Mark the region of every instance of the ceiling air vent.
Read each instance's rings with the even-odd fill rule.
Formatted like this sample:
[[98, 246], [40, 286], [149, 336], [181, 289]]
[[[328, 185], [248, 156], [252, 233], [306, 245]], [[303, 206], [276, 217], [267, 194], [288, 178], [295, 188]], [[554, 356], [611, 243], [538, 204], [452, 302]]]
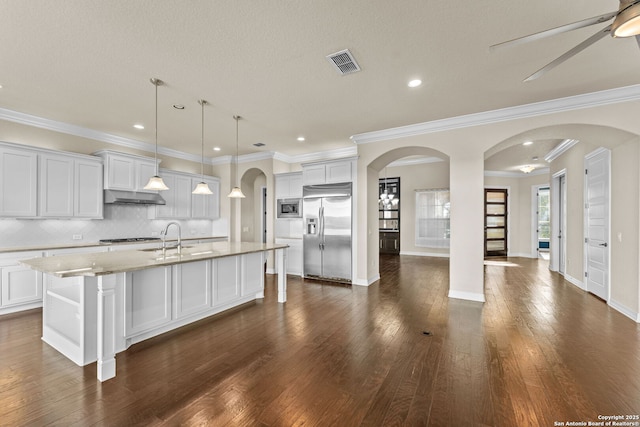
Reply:
[[257, 147], [261, 147], [267, 145], [261, 142], [257, 142], [259, 143], [254, 143], [253, 146]]
[[326, 57], [329, 61], [335, 68], [339, 74], [344, 75], [360, 71], [360, 68], [349, 50], [347, 49], [331, 54]]

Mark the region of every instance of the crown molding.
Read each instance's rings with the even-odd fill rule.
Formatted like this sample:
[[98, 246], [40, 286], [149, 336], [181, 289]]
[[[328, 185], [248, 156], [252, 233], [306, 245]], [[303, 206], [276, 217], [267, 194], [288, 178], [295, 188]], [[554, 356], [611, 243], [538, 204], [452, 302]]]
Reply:
[[[0, 120], [5, 120], [29, 126], [72, 135], [125, 147], [153, 153], [155, 152], [155, 144], [140, 141], [106, 133], [79, 126], [53, 120], [11, 110], [0, 108]], [[172, 157], [200, 163], [201, 161], [201, 156], [195, 155], [172, 149], [163, 147], [158, 147], [158, 153]]]
[[561, 155], [567, 151], [579, 142], [579, 140], [571, 139], [565, 139], [548, 153], [548, 154], [544, 156], [544, 160], [550, 163]]
[[376, 131], [358, 134], [351, 136], [351, 140], [357, 144], [364, 144], [387, 140], [445, 131], [489, 124], [568, 111], [631, 101], [640, 100], [640, 84], [562, 98], [495, 110], [454, 117]]
[[[3, 108], [0, 108], [0, 119], [25, 125], [99, 141], [115, 145], [152, 153], [156, 152], [154, 144], [102, 132], [79, 126], [40, 117]], [[300, 163], [312, 161], [327, 160], [343, 157], [357, 155], [357, 146], [343, 148], [321, 152], [308, 153], [294, 156], [272, 151], [247, 154], [238, 157], [238, 162], [243, 163], [268, 159], [274, 159], [288, 163]], [[157, 153], [171, 157], [199, 163], [203, 160], [201, 156], [159, 146]], [[230, 155], [215, 157], [205, 157], [204, 162], [211, 165], [228, 164], [236, 158]]]

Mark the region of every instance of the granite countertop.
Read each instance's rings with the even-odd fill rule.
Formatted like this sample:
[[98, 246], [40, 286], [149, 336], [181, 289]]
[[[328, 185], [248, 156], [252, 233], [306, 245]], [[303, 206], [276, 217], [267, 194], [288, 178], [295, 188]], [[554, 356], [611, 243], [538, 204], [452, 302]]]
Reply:
[[81, 254], [64, 255], [52, 257], [40, 257], [19, 261], [24, 265], [36, 270], [59, 277], [96, 276], [125, 272], [202, 260], [288, 248], [287, 244], [280, 244], [244, 242], [211, 242], [184, 246], [179, 255], [176, 248], [167, 249], [164, 256], [161, 250], [155, 249], [127, 250], [111, 252], [101, 252]]
[[[159, 245], [161, 241], [157, 239], [150, 240], [145, 240], [129, 242], [109, 243], [92, 242], [80, 243], [58, 244], [46, 244], [35, 246], [12, 247], [0, 248], [0, 254], [16, 252], [39, 251], [43, 251], [61, 249], [86, 248], [93, 247], [106, 247], [126, 245], [158, 242]], [[182, 241], [187, 242], [192, 241], [212, 239], [228, 239], [228, 236], [200, 236], [198, 237], [188, 237], [182, 238]], [[168, 242], [177, 242], [177, 239], [173, 238], [165, 240]]]

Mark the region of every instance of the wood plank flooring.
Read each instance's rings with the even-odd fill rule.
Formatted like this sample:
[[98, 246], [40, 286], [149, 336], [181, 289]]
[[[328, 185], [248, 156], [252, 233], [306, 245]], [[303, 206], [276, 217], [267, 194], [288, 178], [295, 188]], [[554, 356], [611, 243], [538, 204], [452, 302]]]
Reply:
[[41, 312], [37, 310], [0, 317], [0, 425], [209, 426], [387, 426], [553, 426], [566, 421], [598, 421], [598, 415], [640, 415], [640, 326], [552, 272], [544, 260], [508, 258], [489, 261], [485, 268], [486, 304], [448, 298], [448, 259], [385, 255], [381, 259], [381, 280], [368, 288], [289, 278], [288, 303], [277, 304], [274, 276], [267, 276], [266, 299], [138, 344], [117, 356], [117, 377], [104, 383], [97, 382], [95, 363], [81, 369], [41, 341]]

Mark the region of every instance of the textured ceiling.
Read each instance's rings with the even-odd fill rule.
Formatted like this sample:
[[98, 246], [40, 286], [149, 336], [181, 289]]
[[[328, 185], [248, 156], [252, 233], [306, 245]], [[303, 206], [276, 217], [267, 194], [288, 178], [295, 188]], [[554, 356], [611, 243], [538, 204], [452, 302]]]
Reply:
[[[240, 124], [240, 155], [267, 150], [294, 155], [352, 146], [350, 135], [635, 84], [640, 74], [640, 52], [634, 40], [605, 38], [535, 82], [522, 83], [523, 79], [604, 26], [598, 25], [492, 53], [489, 45], [618, 9], [616, 0], [499, 0], [453, 2], [449, 0], [351, 0], [347, 1], [223, 0], [107, 0], [1, 0], [0, 5], [0, 86], [0, 107], [140, 141], [153, 143], [154, 89], [148, 78], [158, 77], [167, 83], [159, 89], [159, 145], [199, 155], [201, 126], [198, 99], [206, 98], [205, 156], [226, 155], [235, 153], [235, 113], [244, 117]], [[348, 47], [363, 70], [346, 76], [339, 75], [324, 57]], [[425, 82], [420, 88], [408, 89], [406, 82], [417, 76]], [[138, 132], [132, 124], [143, 123], [147, 129]], [[172, 104], [185, 104], [185, 110], [174, 110]], [[222, 152], [213, 153], [212, 146], [222, 146]], [[302, 134], [307, 138], [302, 144], [295, 139]], [[262, 148], [252, 147], [255, 142], [266, 143]]]

